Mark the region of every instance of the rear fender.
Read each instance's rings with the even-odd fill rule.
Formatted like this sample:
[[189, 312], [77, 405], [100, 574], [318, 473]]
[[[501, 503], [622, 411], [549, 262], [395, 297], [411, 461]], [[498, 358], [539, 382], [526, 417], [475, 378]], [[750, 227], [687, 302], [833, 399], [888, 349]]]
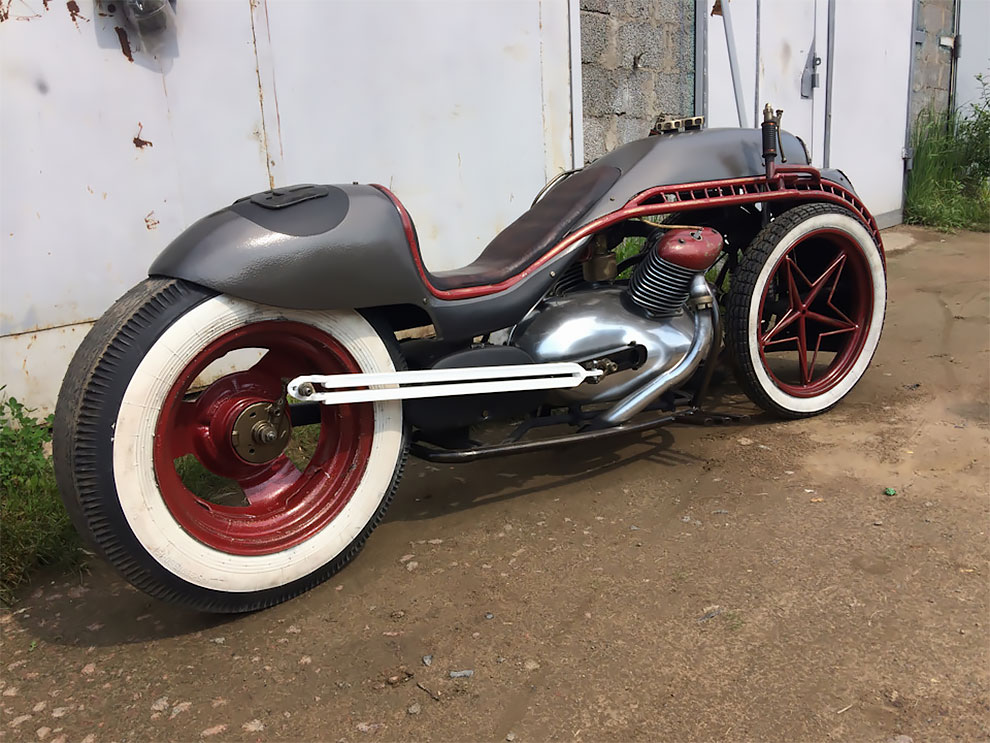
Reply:
[[399, 214], [390, 199], [373, 186], [372, 185], [298, 186], [251, 195], [196, 222], [168, 245], [149, 268], [149, 275], [183, 279], [222, 293], [260, 303], [289, 308], [318, 310], [385, 307], [395, 328], [427, 324], [433, 321], [425, 300], [428, 293], [415, 266]]

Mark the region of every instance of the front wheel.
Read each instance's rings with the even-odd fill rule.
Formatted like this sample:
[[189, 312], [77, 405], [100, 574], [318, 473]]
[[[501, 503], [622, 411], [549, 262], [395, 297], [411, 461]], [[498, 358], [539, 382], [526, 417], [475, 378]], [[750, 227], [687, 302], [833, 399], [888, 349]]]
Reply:
[[727, 317], [726, 340], [741, 386], [753, 402], [782, 417], [799, 418], [824, 412], [848, 394], [866, 371], [879, 342], [886, 305], [886, 275], [881, 250], [865, 226], [846, 209], [828, 204], [811, 204], [794, 207], [777, 217], [757, 235], [731, 279]]
[[389, 505], [407, 455], [400, 402], [392, 401], [320, 407], [318, 415], [293, 426], [284, 383], [304, 373], [392, 372], [401, 361], [393, 338], [356, 311], [299, 311], [266, 306], [213, 293], [182, 281], [150, 278], [121, 298], [92, 328], [69, 367], [56, 410], [54, 436], [56, 474], [62, 495], [77, 528], [131, 583], [153, 596], [203, 611], [234, 612], [259, 609], [286, 600], [329, 578], [356, 554]]

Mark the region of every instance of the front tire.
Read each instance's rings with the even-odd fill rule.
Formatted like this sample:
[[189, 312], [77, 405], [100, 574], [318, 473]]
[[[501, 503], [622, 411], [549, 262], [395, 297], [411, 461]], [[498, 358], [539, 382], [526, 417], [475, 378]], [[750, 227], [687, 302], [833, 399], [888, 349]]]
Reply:
[[837, 404], [858, 382], [870, 364], [880, 338], [886, 306], [886, 278], [882, 251], [862, 222], [842, 207], [817, 203], [795, 207], [778, 216], [757, 235], [731, 279], [727, 317], [726, 340], [740, 384], [752, 401], [768, 411], [787, 418], [800, 418], [822, 413]]
[[56, 474], [62, 496], [77, 528], [130, 583], [156, 597], [202, 611], [237, 612], [260, 609], [288, 599], [329, 578], [355, 556], [390, 504], [405, 461], [406, 449], [401, 403], [396, 401], [320, 407], [319, 424], [292, 430], [284, 390], [286, 379], [306, 373], [388, 372], [403, 365], [393, 338], [356, 311], [306, 311], [277, 308], [219, 295], [180, 280], [148, 279], [126, 294], [96, 323], [70, 364], [56, 410], [54, 436]]

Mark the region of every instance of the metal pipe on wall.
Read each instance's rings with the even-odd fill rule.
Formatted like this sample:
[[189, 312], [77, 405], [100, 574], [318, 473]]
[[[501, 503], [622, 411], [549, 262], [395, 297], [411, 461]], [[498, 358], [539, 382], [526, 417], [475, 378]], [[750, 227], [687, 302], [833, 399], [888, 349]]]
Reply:
[[730, 0], [721, 0], [720, 6], [725, 32], [730, 70], [732, 80], [739, 125], [742, 129], [746, 127], [743, 98], [742, 84], [738, 67], [738, 59], [732, 25], [730, 7]]

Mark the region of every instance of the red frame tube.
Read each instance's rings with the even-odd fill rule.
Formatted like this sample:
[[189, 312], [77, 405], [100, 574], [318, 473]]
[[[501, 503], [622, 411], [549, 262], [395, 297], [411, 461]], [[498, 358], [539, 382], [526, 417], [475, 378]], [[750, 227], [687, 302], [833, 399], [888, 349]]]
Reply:
[[426, 271], [411, 218], [397, 197], [383, 185], [372, 184], [391, 200], [399, 213], [416, 268], [429, 292], [438, 299], [455, 300], [489, 295], [508, 289], [584, 238], [619, 222], [632, 218], [695, 210], [716, 206], [738, 206], [775, 201], [831, 202], [849, 208], [867, 227], [883, 254], [882, 240], [875, 220], [855, 194], [836, 183], [822, 179], [820, 171], [810, 166], [783, 166], [776, 167], [774, 180], [768, 183], [764, 176], [758, 176], [675, 185], [658, 186], [642, 191], [619, 209], [585, 224], [567, 236], [533, 263], [518, 273], [496, 284], [445, 290], [433, 286]]

